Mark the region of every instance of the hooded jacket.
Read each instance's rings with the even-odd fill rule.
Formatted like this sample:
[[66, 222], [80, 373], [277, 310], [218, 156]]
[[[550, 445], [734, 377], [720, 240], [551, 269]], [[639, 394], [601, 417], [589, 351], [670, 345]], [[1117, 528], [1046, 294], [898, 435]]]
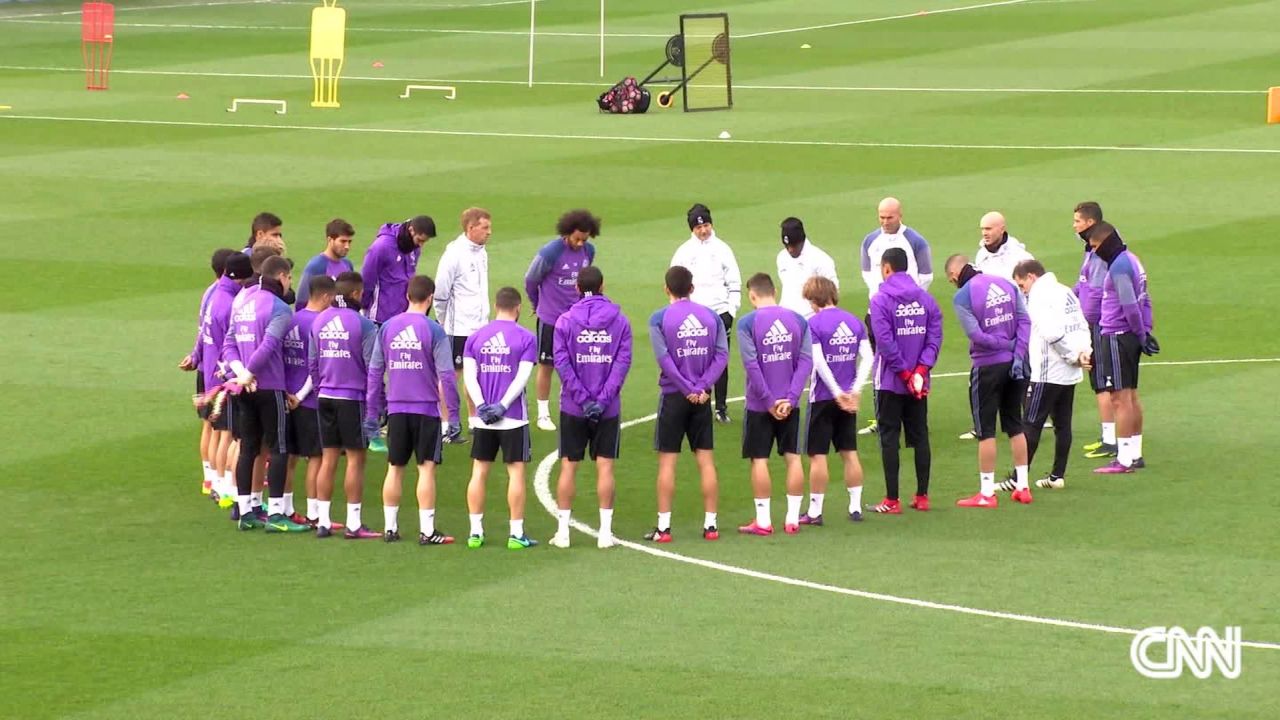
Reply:
[[[876, 340], [875, 363], [875, 386], [877, 390], [906, 395], [910, 392], [897, 373], [914, 370], [918, 364], [931, 369], [936, 364], [943, 337], [942, 314], [936, 301], [906, 272], [896, 272], [883, 282], [871, 300], [869, 311], [872, 331]], [[932, 380], [926, 380], [927, 387]]]
[[389, 223], [381, 226], [375, 239], [365, 254], [361, 271], [363, 282], [362, 304], [367, 317], [379, 324], [407, 310], [408, 306], [407, 292], [409, 281], [416, 273], [421, 251], [404, 230], [405, 223]]
[[256, 292], [241, 292], [231, 305], [230, 326], [224, 339], [223, 358], [236, 375], [246, 370], [255, 377], [258, 391], [286, 391], [283, 351], [283, 340], [292, 319], [292, 310], [281, 297], [285, 293], [278, 280], [264, 279]]
[[219, 371], [225, 369], [222, 357], [224, 339], [230, 324], [231, 306], [242, 288], [236, 280], [223, 276], [216, 281], [205, 305], [201, 322], [199, 367], [204, 379], [204, 388], [212, 388], [224, 379], [218, 376]]
[[617, 417], [621, 411], [620, 392], [632, 362], [632, 335], [629, 321], [617, 305], [603, 295], [587, 295], [572, 305], [556, 320], [554, 328], [554, 364], [561, 380], [560, 408], [563, 413], [580, 417], [585, 416], [584, 406], [594, 401], [604, 406], [603, 418]]
[[1099, 244], [1094, 253], [1106, 264], [1106, 271], [1102, 286], [1099, 327], [1101, 334], [1110, 335], [1129, 333], [1135, 335], [1140, 342], [1145, 344], [1146, 338], [1153, 326], [1152, 306], [1147, 286], [1147, 276], [1143, 265], [1136, 255], [1129, 251], [1117, 232], [1113, 232]]
[[953, 299], [957, 319], [970, 341], [969, 353], [975, 368], [1012, 362], [1015, 357], [1026, 359], [1030, 332], [1030, 320], [1023, 295], [1010, 281], [991, 275], [974, 272], [964, 278]]

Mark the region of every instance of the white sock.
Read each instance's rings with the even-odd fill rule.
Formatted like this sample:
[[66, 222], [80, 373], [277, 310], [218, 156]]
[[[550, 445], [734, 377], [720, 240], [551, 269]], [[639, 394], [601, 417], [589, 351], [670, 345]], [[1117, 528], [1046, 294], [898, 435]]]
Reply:
[[1116, 430], [1116, 423], [1113, 422], [1109, 423], [1104, 422], [1102, 425], [1102, 440], [1104, 444], [1114, 445], [1117, 443]]
[[995, 489], [994, 472], [980, 472], [980, 491], [983, 496], [993, 496], [995, 493]]
[[862, 486], [858, 486], [856, 487], [849, 487], [847, 488], [849, 495], [849, 513], [861, 512]]
[[420, 532], [428, 536], [434, 535], [436, 531], [435, 524], [435, 509], [419, 509], [420, 523]]
[[384, 530], [391, 531], [398, 531], [398, 506], [384, 506]]
[[1029, 489], [1028, 480], [1028, 465], [1014, 465], [1016, 489]]
[[249, 495], [237, 495], [236, 498], [240, 513], [242, 515], [249, 513], [251, 508]]
[[284, 514], [284, 502], [283, 498], [273, 498], [268, 499], [269, 509], [269, 515], [275, 515]]
[[549, 418], [550, 416], [549, 400], [537, 400], [538, 418]]
[[786, 495], [786, 511], [784, 521], [785, 524], [790, 525], [798, 524], [801, 504], [803, 500], [803, 495]]
[[309, 497], [307, 500], [307, 519], [316, 520], [319, 516], [319, 501]]
[[821, 517], [823, 511], [824, 494], [816, 493], [810, 493], [808, 510], [807, 514], [811, 518]]
[[657, 529], [661, 531], [666, 531], [670, 530], [671, 524], [671, 512], [658, 512]]
[[202, 461], [202, 470], [204, 483], [205, 482], [212, 484], [214, 480], [215, 476], [212, 470], [210, 463], [206, 461]]
[[317, 500], [318, 527], [332, 528], [331, 513], [331, 501], [321, 501]]
[[292, 516], [296, 510], [294, 504], [294, 496], [292, 492], [287, 492], [283, 494], [284, 508], [284, 514]]
[[232, 474], [229, 469], [222, 474], [220, 479], [222, 491], [221, 490], [220, 495], [228, 495], [233, 496], [237, 495], [237, 488]]
[[263, 503], [263, 494], [260, 490], [259, 492], [252, 492], [250, 496], [250, 502], [252, 507], [261, 507]]
[[569, 525], [571, 513], [571, 509], [557, 509], [558, 531], [556, 533], [567, 536], [569, 532]]
[[524, 537], [524, 519], [512, 519], [510, 522], [510, 535], [513, 537], [520, 538]]
[[354, 530], [358, 529], [362, 526], [361, 515], [362, 504], [358, 503], [347, 503], [346, 527], [350, 530]]
[[1132, 446], [1132, 456], [1135, 460], [1143, 457], [1142, 442], [1142, 434], [1136, 434], [1131, 438]]
[[483, 513], [473, 513], [469, 514], [470, 528], [469, 535], [483, 537]]
[[601, 536], [607, 536], [612, 535], [613, 508], [600, 508], [599, 512], [600, 520], [600, 527], [599, 532]]
[[706, 512], [704, 515], [704, 528], [708, 528], [717, 527], [717, 512]]
[[1133, 442], [1132, 438], [1119, 438], [1118, 443], [1118, 453], [1117, 458], [1118, 462], [1126, 467], [1132, 465], [1134, 457], [1133, 450]]
[[772, 528], [770, 506], [771, 501], [770, 498], [757, 498], [754, 500], [756, 512], [756, 523], [760, 528]]

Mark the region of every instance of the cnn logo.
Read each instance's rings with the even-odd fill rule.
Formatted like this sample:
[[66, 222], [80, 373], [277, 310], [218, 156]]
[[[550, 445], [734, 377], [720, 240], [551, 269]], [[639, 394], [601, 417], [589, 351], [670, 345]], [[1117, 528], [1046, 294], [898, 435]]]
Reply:
[[[1144, 629], [1137, 634], [1131, 643], [1130, 654], [1133, 666], [1142, 676], [1153, 679], [1171, 679], [1180, 677], [1187, 668], [1196, 679], [1207, 679], [1212, 673], [1215, 665], [1224, 678], [1235, 679], [1241, 675], [1241, 627], [1227, 626], [1221, 638], [1213, 628], [1202, 627], [1192, 636], [1179, 626], [1167, 627], [1156, 626]], [[1152, 658], [1152, 646], [1163, 646], [1163, 652]]]

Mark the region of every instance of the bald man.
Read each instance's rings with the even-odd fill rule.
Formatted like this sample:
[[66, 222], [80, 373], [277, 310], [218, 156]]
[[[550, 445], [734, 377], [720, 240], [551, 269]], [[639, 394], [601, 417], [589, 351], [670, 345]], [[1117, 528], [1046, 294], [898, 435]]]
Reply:
[[1014, 268], [1022, 261], [1035, 259], [1022, 242], [1008, 233], [1006, 219], [1000, 212], [993, 211], [985, 214], [980, 221], [981, 242], [973, 262], [975, 269], [984, 274], [993, 275], [1012, 281]]
[[[894, 197], [887, 197], [880, 202], [878, 208], [879, 228], [866, 235], [860, 247], [860, 262], [861, 270], [870, 298], [875, 296], [884, 280], [881, 271], [884, 252], [891, 248], [900, 248], [906, 253], [908, 266], [906, 272], [921, 289], [927, 290], [933, 278], [931, 247], [922, 235], [902, 222], [902, 203]], [[873, 420], [858, 433], [864, 435], [876, 432], [877, 422]], [[870, 317], [868, 313], [866, 323], [870, 327]], [[875, 340], [873, 334], [871, 340], [874, 350]]]

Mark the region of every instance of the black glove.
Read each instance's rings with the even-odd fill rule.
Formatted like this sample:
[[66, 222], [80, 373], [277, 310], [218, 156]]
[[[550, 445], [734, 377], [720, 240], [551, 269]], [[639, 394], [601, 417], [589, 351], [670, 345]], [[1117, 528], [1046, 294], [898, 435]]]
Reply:
[[1153, 334], [1148, 333], [1145, 340], [1142, 345], [1141, 351], [1146, 355], [1151, 356], [1157, 355], [1161, 349], [1157, 340]]

